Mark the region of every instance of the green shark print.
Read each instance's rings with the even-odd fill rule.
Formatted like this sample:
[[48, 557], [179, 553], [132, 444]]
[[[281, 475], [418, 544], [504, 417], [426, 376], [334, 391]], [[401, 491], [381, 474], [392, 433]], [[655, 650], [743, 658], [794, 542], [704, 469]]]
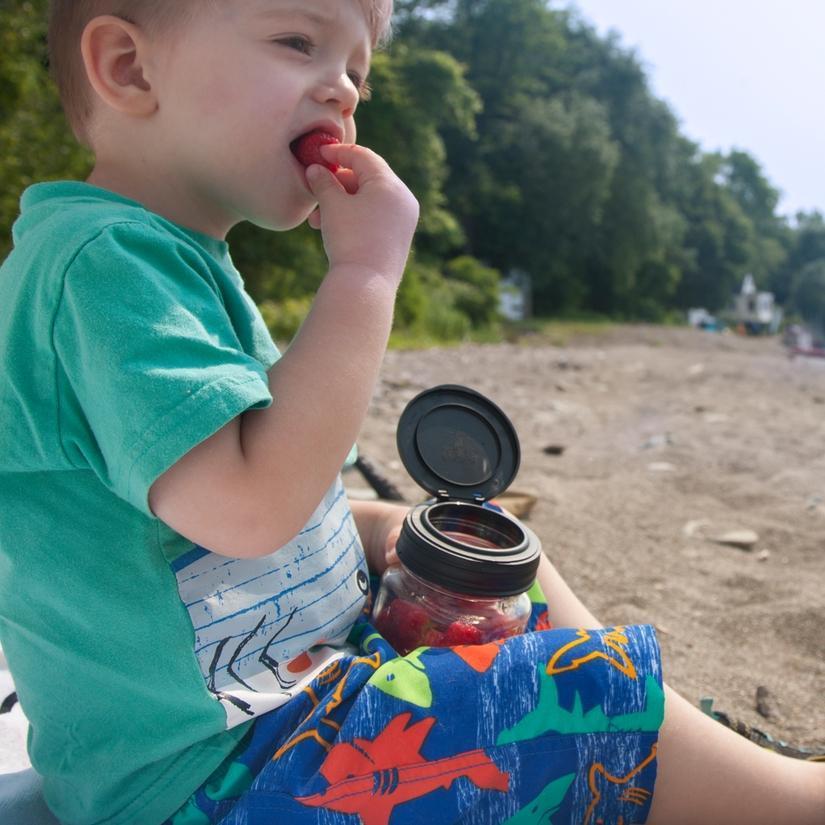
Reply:
[[393, 659], [385, 663], [372, 675], [367, 684], [371, 685], [391, 696], [422, 708], [428, 708], [432, 706], [433, 699], [430, 681], [420, 657], [429, 648], [420, 648], [401, 658]]
[[552, 817], [559, 809], [575, 777], [575, 773], [570, 773], [548, 784], [539, 795], [512, 817], [505, 821], [502, 825], [553, 825]]
[[582, 706], [580, 694], [576, 691], [573, 707], [569, 712], [559, 704], [558, 692], [554, 677], [547, 675], [543, 667], [539, 665], [540, 683], [540, 693], [537, 708], [525, 716], [514, 726], [501, 732], [496, 743], [500, 745], [531, 739], [550, 732], [569, 734], [599, 733], [615, 731], [630, 732], [642, 731], [651, 732], [658, 731], [664, 716], [664, 693], [654, 676], [648, 675], [645, 680], [646, 706], [643, 711], [608, 717], [598, 705], [585, 712]]

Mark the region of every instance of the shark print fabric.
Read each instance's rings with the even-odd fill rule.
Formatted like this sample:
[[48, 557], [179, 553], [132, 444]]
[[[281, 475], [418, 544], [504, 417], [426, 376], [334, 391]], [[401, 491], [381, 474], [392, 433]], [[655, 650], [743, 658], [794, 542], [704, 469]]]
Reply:
[[401, 658], [369, 623], [366, 609], [348, 639], [357, 651], [332, 660], [283, 706], [257, 719], [232, 762], [209, 781], [167, 825], [269, 825], [279, 822], [319, 825], [399, 825], [457, 823], [472, 825], [626, 825], [646, 822], [654, 790], [658, 730], [665, 715], [659, 652], [654, 630], [646, 625], [589, 630], [546, 627], [546, 605], [534, 603], [529, 633], [487, 645], [446, 648], [421, 648]]

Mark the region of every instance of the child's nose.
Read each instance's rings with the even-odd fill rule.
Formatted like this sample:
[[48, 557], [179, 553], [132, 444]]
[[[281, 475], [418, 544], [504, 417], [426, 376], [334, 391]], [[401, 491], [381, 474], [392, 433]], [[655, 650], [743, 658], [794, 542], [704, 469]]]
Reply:
[[335, 78], [322, 81], [316, 89], [315, 98], [322, 103], [333, 103], [339, 106], [344, 117], [350, 117], [358, 104], [360, 94], [353, 81], [345, 71]]

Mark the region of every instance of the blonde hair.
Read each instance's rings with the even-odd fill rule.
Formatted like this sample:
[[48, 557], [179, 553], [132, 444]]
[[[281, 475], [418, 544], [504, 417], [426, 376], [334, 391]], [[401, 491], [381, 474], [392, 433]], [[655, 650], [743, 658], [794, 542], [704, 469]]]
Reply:
[[[79, 141], [88, 145], [87, 125], [92, 113], [92, 91], [87, 79], [80, 50], [80, 43], [85, 28], [93, 18], [103, 15], [113, 15], [140, 26], [150, 35], [155, 35], [179, 26], [185, 25], [204, 3], [214, 3], [218, 0], [51, 0], [49, 8], [48, 45], [51, 71], [59, 90], [60, 97], [68, 122]], [[394, 0], [357, 0], [367, 19], [374, 47], [380, 45], [389, 38]]]
[[379, 46], [388, 41], [390, 34], [394, 0], [358, 0], [367, 21], [372, 37], [373, 48]]

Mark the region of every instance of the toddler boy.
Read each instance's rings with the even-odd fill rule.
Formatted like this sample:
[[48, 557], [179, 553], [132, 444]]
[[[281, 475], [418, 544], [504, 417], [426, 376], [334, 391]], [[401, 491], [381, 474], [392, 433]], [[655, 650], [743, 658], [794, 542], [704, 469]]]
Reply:
[[[88, 182], [38, 184], [24, 194], [12, 252], [0, 274], [1, 429], [0, 634], [31, 729], [29, 751], [51, 807], [66, 823], [160, 823], [222, 764], [249, 732], [250, 721], [284, 702], [346, 649], [344, 640], [366, 601], [367, 573], [359, 532], [377, 572], [383, 570], [385, 545], [405, 510], [373, 503], [354, 508], [356, 526], [337, 477], [364, 418], [390, 328], [394, 299], [417, 220], [417, 202], [384, 161], [355, 141], [354, 114], [368, 74], [372, 49], [387, 31], [391, 0], [54, 0], [51, 11], [50, 46], [54, 71], [71, 126], [96, 157]], [[281, 358], [229, 257], [225, 236], [242, 219], [280, 231], [307, 220], [322, 233], [331, 266], [304, 327]], [[336, 175], [319, 165], [305, 170], [292, 153], [298, 138], [320, 130], [342, 142], [323, 151], [325, 160], [345, 167]]]

